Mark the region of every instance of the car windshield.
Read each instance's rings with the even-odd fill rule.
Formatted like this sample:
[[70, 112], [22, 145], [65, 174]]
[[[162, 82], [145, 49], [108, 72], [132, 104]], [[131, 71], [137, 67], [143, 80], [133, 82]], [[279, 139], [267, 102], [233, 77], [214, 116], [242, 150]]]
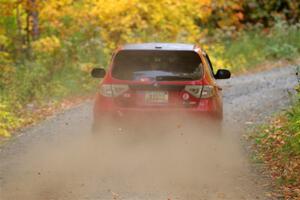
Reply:
[[201, 60], [199, 56], [196, 52], [190, 51], [174, 51], [152, 50], [121, 50], [115, 57], [113, 62], [112, 77], [123, 80], [141, 80], [145, 79], [152, 80], [164, 81], [189, 80], [199, 80], [202, 76], [202, 64]]

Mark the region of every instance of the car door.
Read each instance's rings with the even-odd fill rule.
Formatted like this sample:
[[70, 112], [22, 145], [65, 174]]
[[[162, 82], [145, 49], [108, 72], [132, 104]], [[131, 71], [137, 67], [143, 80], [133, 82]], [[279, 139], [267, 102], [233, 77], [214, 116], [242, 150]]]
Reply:
[[216, 88], [216, 102], [217, 106], [216, 104], [218, 111], [219, 109], [219, 113], [222, 117], [223, 113], [223, 106], [222, 93], [222, 89], [217, 83], [215, 78], [214, 77], [215, 73], [214, 75], [214, 70], [210, 59], [207, 53], [204, 53], [203, 56], [205, 59], [206, 64], [207, 62], [209, 72], [211, 76], [211, 81], [212, 79], [213, 84]]

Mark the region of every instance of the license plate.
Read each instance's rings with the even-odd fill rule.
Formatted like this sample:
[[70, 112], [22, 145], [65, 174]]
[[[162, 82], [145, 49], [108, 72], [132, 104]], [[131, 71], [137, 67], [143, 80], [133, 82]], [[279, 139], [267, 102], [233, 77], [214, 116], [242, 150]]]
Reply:
[[145, 92], [145, 102], [147, 103], [151, 103], [149, 104], [153, 103], [157, 104], [164, 103], [168, 103], [169, 96], [167, 91], [149, 91]]

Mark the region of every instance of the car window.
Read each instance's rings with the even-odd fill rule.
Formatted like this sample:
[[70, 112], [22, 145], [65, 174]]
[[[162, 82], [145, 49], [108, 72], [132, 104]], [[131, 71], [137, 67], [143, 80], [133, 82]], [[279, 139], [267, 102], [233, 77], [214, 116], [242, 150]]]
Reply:
[[124, 50], [117, 53], [113, 62], [112, 76], [118, 79], [125, 80], [139, 80], [145, 78], [149, 79], [164, 80], [199, 80], [202, 76], [202, 64], [200, 56], [196, 52], [190, 51], [186, 51], [146, 50]]
[[206, 60], [206, 62], [208, 63], [210, 70], [210, 74], [211, 72], [212, 77], [214, 77], [214, 72], [212, 64], [210, 59], [208, 55], [206, 53], [204, 56]]

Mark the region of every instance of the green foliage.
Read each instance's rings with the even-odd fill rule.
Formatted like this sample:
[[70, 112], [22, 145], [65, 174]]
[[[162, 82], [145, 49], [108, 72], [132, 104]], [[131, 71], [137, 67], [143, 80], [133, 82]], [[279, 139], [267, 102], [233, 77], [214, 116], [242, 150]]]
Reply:
[[298, 91], [298, 95], [296, 97], [295, 103], [292, 108], [288, 110], [283, 114], [277, 117], [267, 125], [259, 129], [257, 134], [255, 134], [253, 138], [255, 142], [257, 152], [256, 157], [259, 157], [262, 161], [266, 163], [269, 168], [270, 173], [277, 182], [282, 192], [285, 199], [298, 199], [300, 195], [299, 193], [295, 192], [298, 187], [299, 189], [300, 183], [299, 177], [300, 175], [300, 95], [299, 86], [295, 89]]
[[11, 110], [7, 107], [6, 102], [1, 102], [0, 100], [0, 138], [1, 136], [5, 137], [9, 137], [11, 136], [9, 130], [10, 130], [14, 127], [17, 127], [20, 123], [21, 120], [11, 112]]
[[287, 113], [288, 121], [287, 125], [285, 127], [286, 131], [287, 129], [287, 134], [285, 140], [286, 143], [285, 144], [283, 147], [283, 151], [289, 154], [298, 155], [300, 155], [300, 102], [298, 102], [293, 108], [292, 110]]
[[215, 36], [217, 39], [217, 44], [221, 50], [215, 51], [216, 44], [208, 45], [209, 49], [212, 49], [211, 52], [214, 58], [213, 61], [223, 60], [223, 64], [229, 67], [234, 71], [246, 71], [250, 69], [254, 68], [259, 64], [267, 60], [290, 59], [297, 58], [300, 54], [300, 24], [290, 25], [283, 21], [279, 21], [275, 26], [270, 28], [266, 31], [259, 26], [251, 28], [246, 31], [241, 31], [235, 40], [231, 38], [231, 34], [221, 32]]
[[300, 2], [297, 0], [270, 0], [266, 1], [256, 0], [244, 0], [243, 5], [244, 15], [245, 13], [244, 21], [255, 23], [262, 23], [266, 27], [272, 26], [276, 22], [278, 18], [285, 20], [291, 23], [299, 22], [300, 16]]

